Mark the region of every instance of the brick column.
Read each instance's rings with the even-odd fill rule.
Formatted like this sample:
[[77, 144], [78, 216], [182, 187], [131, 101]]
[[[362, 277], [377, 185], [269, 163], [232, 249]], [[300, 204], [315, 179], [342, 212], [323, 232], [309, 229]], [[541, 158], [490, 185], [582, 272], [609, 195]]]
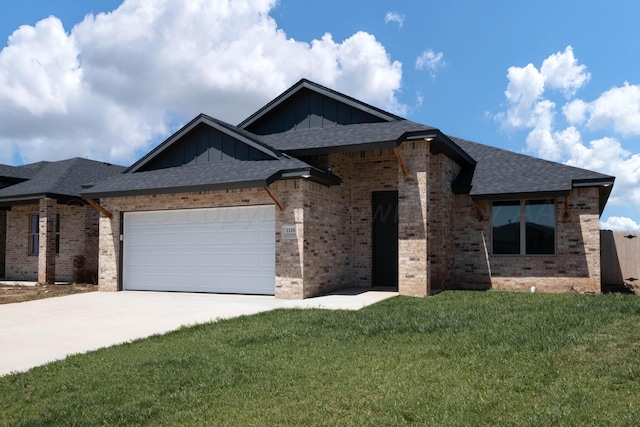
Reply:
[[5, 278], [5, 259], [6, 251], [7, 227], [6, 225], [7, 211], [0, 209], [0, 278]]
[[[308, 292], [305, 288], [304, 253], [305, 249], [305, 203], [308, 184], [301, 180], [280, 181], [270, 187], [283, 204], [285, 210], [276, 209], [276, 232], [275, 297], [282, 299], [302, 299], [308, 296]], [[282, 226], [294, 226], [296, 230], [296, 238], [283, 239], [282, 232]]]
[[39, 244], [38, 267], [38, 283], [54, 284], [55, 280], [56, 246], [56, 200], [48, 198], [44, 198], [40, 200], [39, 221]]
[[399, 214], [398, 233], [399, 245], [398, 249], [399, 263], [399, 291], [400, 295], [417, 296], [428, 296], [430, 291], [427, 251], [427, 182], [429, 158], [429, 146], [427, 141], [417, 141], [415, 142], [404, 142], [400, 148], [401, 155], [404, 160], [408, 173], [406, 178], [399, 167], [398, 188], [398, 204]]

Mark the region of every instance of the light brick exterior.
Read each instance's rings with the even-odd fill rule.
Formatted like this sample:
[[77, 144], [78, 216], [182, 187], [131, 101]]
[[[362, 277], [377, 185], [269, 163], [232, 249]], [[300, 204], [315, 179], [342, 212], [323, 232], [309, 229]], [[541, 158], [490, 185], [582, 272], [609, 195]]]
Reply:
[[[389, 149], [320, 156], [304, 159], [312, 164], [331, 168], [334, 174], [342, 178], [341, 185], [328, 187], [303, 179], [278, 181], [268, 187], [284, 209], [276, 208], [274, 294], [279, 298], [304, 298], [347, 287], [370, 288], [372, 281], [372, 191], [398, 191], [399, 215], [398, 236], [399, 292], [404, 295], [426, 296], [445, 288], [470, 288], [527, 289], [534, 284], [541, 291], [561, 291], [600, 292], [598, 212], [598, 190], [594, 188], [576, 189], [568, 196], [566, 210], [563, 198], [557, 199], [557, 255], [542, 257], [499, 257], [490, 255], [491, 233], [491, 201], [473, 202], [469, 195], [453, 195], [450, 184], [460, 171], [460, 166], [443, 154], [431, 155], [428, 141], [403, 142], [399, 151], [408, 172], [405, 176], [393, 151]], [[120, 282], [119, 272], [121, 212], [275, 204], [264, 188], [247, 189], [146, 196], [103, 198], [100, 204], [113, 215], [112, 219], [100, 217], [99, 286], [102, 291], [117, 291]], [[298, 239], [282, 239], [281, 230], [284, 225], [295, 225]]]
[[38, 283], [44, 283], [51, 284], [55, 283], [56, 255], [56, 201], [49, 198], [44, 198], [40, 200], [39, 209], [39, 244], [38, 267]]
[[[99, 214], [94, 208], [87, 206], [57, 204], [49, 198], [39, 204], [14, 205], [6, 214], [5, 278], [9, 280], [74, 282], [79, 283], [97, 283], [98, 221]], [[48, 278], [46, 270], [39, 273], [39, 265], [47, 263], [42, 256], [46, 243], [46, 230], [43, 226], [43, 210], [53, 222], [49, 228], [52, 232], [49, 249], [55, 254], [55, 215], [60, 214], [60, 253], [49, 258], [49, 262], [53, 259], [54, 265], [48, 264]], [[40, 215], [39, 256], [29, 255], [30, 217], [35, 214]]]
[[0, 278], [5, 278], [5, 266], [6, 244], [6, 232], [7, 228], [6, 223], [7, 211], [0, 209]]
[[462, 288], [528, 290], [534, 285], [538, 291], [549, 292], [564, 292], [573, 291], [589, 293], [599, 293], [601, 289], [600, 278], [600, 248], [598, 188], [577, 188], [572, 190], [567, 198], [563, 197], [556, 198], [556, 256], [495, 256], [491, 254], [491, 201], [473, 201], [466, 195], [455, 196], [456, 215], [455, 230], [455, 262], [453, 286]]

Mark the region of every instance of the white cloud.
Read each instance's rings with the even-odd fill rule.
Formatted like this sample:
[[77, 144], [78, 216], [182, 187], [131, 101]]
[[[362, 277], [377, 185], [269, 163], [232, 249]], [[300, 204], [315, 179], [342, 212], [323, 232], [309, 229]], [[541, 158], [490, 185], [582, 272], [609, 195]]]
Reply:
[[596, 100], [588, 104], [589, 119], [588, 120], [588, 127], [595, 129], [604, 129], [613, 128], [614, 131], [622, 135], [640, 135], [640, 85], [630, 85], [626, 81], [622, 87], [615, 87], [605, 92]]
[[613, 216], [604, 221], [600, 221], [600, 228], [606, 230], [619, 231], [640, 232], [640, 225], [631, 219], [624, 217]]
[[404, 15], [400, 15], [399, 13], [390, 11], [385, 14], [385, 20], [384, 18], [385, 23], [388, 23], [393, 22], [398, 24], [399, 28], [403, 28], [404, 19], [405, 19]]
[[567, 46], [564, 52], [558, 52], [550, 56], [543, 61], [540, 71], [542, 75], [546, 77], [545, 84], [551, 89], [559, 89], [568, 97], [574, 95], [576, 91], [589, 81], [591, 75], [586, 70], [586, 65], [578, 65], [577, 59], [574, 56], [572, 46]]
[[555, 104], [548, 100], [544, 100], [535, 104], [531, 115], [532, 121], [536, 124], [529, 133], [526, 140], [527, 146], [530, 150], [536, 151], [541, 157], [552, 160], [559, 160], [561, 156], [561, 151], [556, 142], [553, 133], [553, 124]]
[[163, 137], [176, 122], [184, 123], [201, 111], [235, 124], [304, 76], [400, 115], [408, 109], [395, 96], [401, 86], [402, 64], [390, 59], [383, 45], [370, 34], [359, 32], [342, 41], [334, 41], [330, 33], [308, 43], [290, 39], [269, 14], [276, 0], [192, 0], [127, 0], [112, 13], [88, 16], [67, 34], [56, 17], [16, 30], [0, 55], [0, 162], [9, 163], [16, 153], [25, 161], [50, 160], [74, 156], [87, 156], [98, 159], [127, 164], [149, 148], [150, 141]]
[[532, 127], [534, 112], [536, 108], [536, 104], [544, 92], [544, 84], [545, 78], [531, 63], [524, 67], [509, 67], [507, 74], [509, 82], [505, 95], [509, 105], [506, 114], [503, 118], [503, 125], [510, 128], [519, 129]]
[[[493, 115], [505, 130], [526, 132], [527, 151], [546, 159], [563, 162], [570, 165], [596, 171], [617, 177], [609, 201], [610, 205], [625, 206], [640, 214], [640, 155], [625, 148], [618, 136], [640, 135], [640, 85], [625, 84], [621, 87], [615, 87], [603, 93], [595, 100], [590, 102], [574, 97], [577, 90], [585, 85], [591, 77], [584, 65], [579, 65], [569, 45], [564, 51], [553, 54], [544, 60], [540, 71], [532, 64], [522, 67], [510, 67], [507, 74], [508, 84], [505, 94], [507, 105], [506, 110]], [[583, 134], [597, 129], [611, 135], [583, 142]], [[560, 101], [562, 115], [556, 114], [557, 106], [554, 95], [562, 94]], [[558, 118], [563, 118], [567, 123], [560, 123]]]
[[567, 103], [562, 107], [562, 111], [568, 123], [572, 125], [579, 125], [584, 123], [586, 119], [588, 104], [584, 101], [580, 99], [577, 99]]
[[430, 71], [431, 75], [435, 77], [436, 72], [441, 69], [446, 65], [444, 58], [444, 54], [441, 52], [435, 52], [431, 49], [427, 49], [420, 54], [417, 58], [415, 64], [415, 68], [418, 70], [425, 70]]
[[38, 116], [48, 113], [65, 113], [69, 99], [77, 94], [80, 89], [82, 74], [77, 57], [78, 51], [73, 38], [67, 36], [60, 20], [54, 17], [50, 17], [41, 21], [34, 27], [22, 26], [9, 37], [8, 46], [0, 52], [0, 102], [8, 104], [26, 113]]

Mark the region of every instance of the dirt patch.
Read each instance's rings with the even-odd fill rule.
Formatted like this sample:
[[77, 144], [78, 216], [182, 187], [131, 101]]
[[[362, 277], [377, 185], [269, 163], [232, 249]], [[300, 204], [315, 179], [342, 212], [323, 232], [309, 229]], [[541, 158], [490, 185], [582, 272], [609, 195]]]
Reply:
[[99, 286], [90, 284], [66, 284], [44, 285], [26, 286], [20, 285], [0, 284], [0, 304], [4, 304], [28, 301], [38, 299], [53, 297], [96, 291]]

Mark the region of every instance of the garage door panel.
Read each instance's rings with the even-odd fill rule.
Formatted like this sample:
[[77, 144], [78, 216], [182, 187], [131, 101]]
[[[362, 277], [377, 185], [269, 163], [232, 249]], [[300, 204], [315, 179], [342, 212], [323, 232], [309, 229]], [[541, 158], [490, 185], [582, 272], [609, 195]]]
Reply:
[[273, 206], [244, 207], [124, 213], [123, 269], [123, 288], [131, 290], [168, 290], [175, 291], [273, 294], [275, 278], [275, 210]]

